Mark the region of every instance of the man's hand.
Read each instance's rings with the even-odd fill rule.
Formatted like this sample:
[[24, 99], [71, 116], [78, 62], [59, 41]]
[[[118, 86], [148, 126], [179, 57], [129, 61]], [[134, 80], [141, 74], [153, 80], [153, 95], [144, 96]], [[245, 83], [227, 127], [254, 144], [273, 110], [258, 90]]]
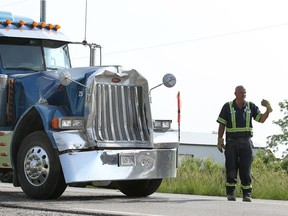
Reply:
[[261, 105], [265, 107], [266, 107], [268, 112], [271, 113], [273, 110], [269, 102], [270, 101], [268, 101], [264, 99], [261, 101]]
[[223, 149], [225, 149], [224, 140], [223, 138], [218, 138], [217, 147], [220, 152], [223, 153]]

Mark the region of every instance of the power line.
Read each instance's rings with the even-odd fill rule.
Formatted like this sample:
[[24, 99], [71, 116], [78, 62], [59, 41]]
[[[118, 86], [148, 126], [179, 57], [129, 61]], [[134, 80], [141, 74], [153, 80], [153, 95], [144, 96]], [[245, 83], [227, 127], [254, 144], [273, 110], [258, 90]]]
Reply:
[[[162, 47], [170, 46], [174, 45], [187, 43], [204, 40], [212, 39], [217, 38], [234, 35], [246, 33], [255, 31], [259, 31], [268, 29], [286, 26], [288, 26], [288, 23], [284, 23], [282, 24], [278, 24], [267, 26], [254, 28], [252, 29], [245, 30], [233, 32], [220, 34], [197, 38], [189, 40], [173, 42], [169, 43], [161, 44], [150, 46], [143, 47], [130, 49], [124, 50], [115, 51], [113, 52], [103, 53], [103, 55], [110, 55], [122, 53], [133, 52], [149, 49], [152, 49]], [[82, 59], [87, 58], [89, 57], [81, 56], [83, 57], [73, 58], [74, 59]]]
[[1, 5], [1, 7], [11, 6], [12, 5], [19, 4], [25, 2], [27, 2], [27, 0], [23, 0], [21, 1], [10, 3], [4, 4], [6, 5]]
[[234, 35], [246, 33], [256, 31], [266, 30], [267, 29], [280, 27], [287, 26], [288, 24], [288, 23], [282, 23], [284, 24], [279, 24], [268, 26], [261, 27], [245, 30], [227, 33], [202, 37], [189, 40], [173, 42], [169, 43], [161, 44], [150, 46], [143, 47], [130, 49], [125, 50], [121, 50], [108, 53], [102, 53], [105, 55], [110, 55], [128, 52], [133, 52], [148, 49], [152, 49], [162, 47], [170, 46], [180, 44], [189, 43], [191, 42], [205, 40], [217, 38]]

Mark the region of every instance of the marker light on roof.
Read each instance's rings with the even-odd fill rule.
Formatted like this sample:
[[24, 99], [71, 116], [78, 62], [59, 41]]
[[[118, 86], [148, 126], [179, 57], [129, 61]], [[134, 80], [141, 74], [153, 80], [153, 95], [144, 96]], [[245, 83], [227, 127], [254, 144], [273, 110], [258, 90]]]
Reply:
[[46, 27], [46, 23], [45, 22], [41, 22], [41, 27], [44, 28]]
[[9, 25], [13, 22], [10, 20], [6, 20], [6, 24]]
[[57, 30], [61, 28], [61, 26], [59, 25], [55, 25], [54, 29], [57, 31]]
[[22, 26], [26, 23], [22, 20], [20, 20], [19, 25]]
[[34, 21], [32, 24], [33, 27], [37, 27], [38, 26], [38, 22]]
[[54, 26], [55, 25], [49, 24], [48, 27], [48, 29], [52, 29]]
[[32, 27], [46, 28], [50, 30], [52, 30], [52, 29], [56, 31], [61, 28], [61, 26], [57, 24], [58, 25], [48, 24], [44, 23], [46, 22], [38, 22], [34, 21], [31, 23], [25, 23], [25, 21], [23, 20], [18, 21], [20, 22], [12, 22], [12, 20], [8, 19], [5, 21], [0, 21], [1, 24], [11, 25], [10, 24], [16, 25], [21, 27], [25, 25]]

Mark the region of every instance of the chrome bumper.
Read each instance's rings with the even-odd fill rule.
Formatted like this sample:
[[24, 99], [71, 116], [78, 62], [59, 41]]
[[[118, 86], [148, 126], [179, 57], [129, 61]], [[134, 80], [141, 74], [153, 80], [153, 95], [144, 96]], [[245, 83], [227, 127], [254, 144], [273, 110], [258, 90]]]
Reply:
[[104, 150], [79, 152], [67, 153], [60, 155], [60, 159], [66, 183], [81, 182], [106, 181], [113, 180], [154, 179], [176, 177], [176, 167], [177, 153], [176, 148], [172, 149], [130, 150]]

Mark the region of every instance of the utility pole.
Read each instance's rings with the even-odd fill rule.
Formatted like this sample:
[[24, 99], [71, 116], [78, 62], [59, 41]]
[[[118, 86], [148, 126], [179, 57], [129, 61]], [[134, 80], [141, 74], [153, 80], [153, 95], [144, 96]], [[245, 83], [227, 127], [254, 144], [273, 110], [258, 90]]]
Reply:
[[46, 0], [40, 0], [40, 21], [42, 22], [46, 22]]

